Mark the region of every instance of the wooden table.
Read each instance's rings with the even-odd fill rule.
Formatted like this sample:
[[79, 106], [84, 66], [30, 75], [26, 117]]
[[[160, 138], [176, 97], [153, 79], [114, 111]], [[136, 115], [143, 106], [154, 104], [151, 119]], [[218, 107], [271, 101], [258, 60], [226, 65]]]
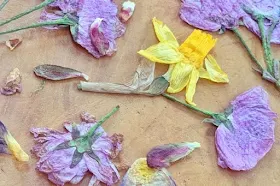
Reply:
[[[259, 163], [254, 170], [246, 172], [235, 172], [218, 167], [214, 140], [215, 126], [201, 123], [204, 117], [183, 107], [161, 97], [130, 96], [89, 93], [78, 91], [76, 87], [79, 80], [73, 80], [58, 82], [46, 82], [45, 88], [37, 94], [32, 96], [32, 92], [40, 85], [41, 80], [34, 75], [32, 71], [35, 66], [46, 63], [60, 65], [80, 70], [90, 76], [91, 81], [115, 82], [124, 83], [130, 79], [140, 61], [144, 59], [135, 52], [158, 42], [153, 31], [151, 19], [156, 17], [168, 25], [180, 42], [183, 42], [194, 29], [179, 19], [178, 13], [181, 2], [168, 0], [135, 0], [137, 6], [133, 18], [129, 21], [125, 35], [117, 41], [119, 51], [113, 56], [100, 59], [95, 59], [82, 48], [73, 42], [68, 29], [55, 30], [36, 29], [28, 30], [0, 37], [0, 41], [4, 41], [14, 36], [21, 35], [24, 39], [22, 44], [12, 52], [2, 43], [0, 47], [1, 68], [0, 79], [2, 85], [10, 70], [16, 67], [20, 68], [23, 78], [23, 93], [8, 97], [0, 95], [0, 117], [23, 148], [32, 157], [28, 163], [17, 162], [12, 156], [0, 155], [0, 186], [22, 186], [53, 185], [48, 181], [47, 176], [35, 170], [37, 158], [28, 152], [33, 145], [33, 139], [29, 131], [30, 127], [47, 127], [63, 131], [62, 123], [67, 120], [79, 122], [79, 114], [83, 111], [87, 111], [96, 115], [98, 119], [119, 103], [121, 110], [103, 125], [108, 134], [121, 133], [125, 136], [123, 155], [127, 163], [132, 164], [137, 158], [144, 157], [153, 146], [166, 143], [189, 141], [198, 141], [203, 146], [188, 157], [170, 167], [169, 170], [179, 186], [202, 185], [255, 185], [280, 185], [280, 127], [276, 125], [275, 134], [276, 140], [272, 149]], [[217, 84], [204, 80], [199, 80], [196, 94], [194, 99], [199, 107], [214, 111], [222, 111], [235, 96], [255, 86], [261, 85], [269, 92], [271, 107], [276, 112], [280, 111], [279, 93], [272, 84], [262, 80], [260, 76], [252, 68], [253, 64], [244, 49], [236, 38], [230, 31], [222, 35], [212, 34], [219, 39], [217, 45], [211, 52], [224, 70], [230, 77], [230, 84]], [[2, 20], [41, 2], [40, 0], [10, 1], [0, 14]], [[241, 29], [242, 33], [258, 59], [263, 60], [260, 40], [254, 35], [245, 29]], [[2, 31], [11, 28], [29, 24], [39, 19], [40, 10], [26, 17], [1, 28]], [[156, 75], [166, 72], [167, 66], [156, 64]], [[280, 46], [274, 45], [273, 49], [275, 56], [280, 58]], [[90, 178], [89, 173], [79, 185], [87, 185]], [[184, 98], [184, 91], [176, 97]], [[120, 5], [120, 0], [116, 1]]]

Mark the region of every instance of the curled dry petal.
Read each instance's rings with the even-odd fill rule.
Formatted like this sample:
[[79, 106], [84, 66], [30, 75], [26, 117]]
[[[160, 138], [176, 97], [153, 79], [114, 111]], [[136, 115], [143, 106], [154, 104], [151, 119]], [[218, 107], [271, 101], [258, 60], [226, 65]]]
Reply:
[[227, 117], [225, 121], [221, 121], [215, 135], [215, 140], [218, 157], [218, 164], [223, 168], [229, 168], [237, 171], [253, 169], [257, 164], [270, 150], [274, 142], [274, 133], [275, 123], [274, 119], [278, 116], [269, 107], [267, 92], [261, 87], [256, 87], [238, 96], [235, 100], [231, 102], [230, 108], [224, 113]]
[[0, 153], [12, 153], [18, 161], [27, 161], [29, 160], [29, 156], [23, 151], [21, 147], [18, 143], [10, 133], [7, 129], [5, 125], [0, 121]]
[[133, 14], [135, 9], [135, 3], [128, 0], [129, 1], [125, 1], [122, 5], [122, 8], [120, 13], [119, 16], [120, 20], [123, 22], [127, 22]]
[[7, 47], [12, 51], [13, 50], [22, 42], [22, 38], [13, 38], [15, 39], [10, 39], [5, 42]]
[[147, 162], [149, 167], [154, 168], [165, 168], [170, 166], [170, 163], [172, 163], [189, 155], [195, 148], [199, 148], [200, 144], [197, 142], [190, 143], [188, 142], [183, 142], [185, 143], [169, 144], [163, 145], [155, 147], [151, 150], [149, 152], [147, 155]]
[[73, 78], [81, 77], [85, 79], [86, 80], [90, 79], [89, 78], [87, 75], [79, 71], [73, 69], [55, 65], [50, 65], [46, 64], [44, 65], [40, 65], [34, 68], [34, 70], [33, 70], [36, 75], [45, 79], [51, 80], [55, 80], [55, 81], [59, 80], [63, 80]]
[[1, 90], [1, 94], [6, 95], [12, 95], [18, 92], [20, 93], [22, 91], [21, 78], [20, 72], [18, 68], [16, 68], [12, 70], [8, 76], [7, 76], [5, 85]]

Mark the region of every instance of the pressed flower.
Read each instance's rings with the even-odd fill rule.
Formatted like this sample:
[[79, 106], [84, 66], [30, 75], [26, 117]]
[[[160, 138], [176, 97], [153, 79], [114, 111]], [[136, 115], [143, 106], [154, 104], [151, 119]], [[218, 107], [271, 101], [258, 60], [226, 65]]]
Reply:
[[175, 182], [174, 181], [167, 170], [165, 168], [159, 169], [150, 168], [147, 163], [147, 159], [145, 158], [140, 158], [133, 163], [131, 167], [127, 172], [122, 181], [121, 186], [151, 186], [149, 185], [158, 186], [176, 186]]
[[130, 19], [134, 12], [135, 8], [135, 3], [128, 0], [128, 1], [123, 2], [121, 11], [119, 15], [120, 19], [122, 22], [126, 22]]
[[172, 163], [187, 156], [188, 155], [195, 149], [200, 147], [200, 144], [197, 142], [189, 143], [191, 142], [183, 142], [185, 143], [168, 144], [155, 147], [150, 150], [147, 155], [147, 162], [149, 167], [154, 168], [165, 168], [170, 166], [170, 163]]
[[[154, 62], [162, 63], [171, 65], [171, 72], [169, 81], [170, 85], [166, 92], [173, 93], [178, 93], [186, 87], [186, 102], [193, 104], [193, 98], [195, 91], [197, 82], [199, 77], [207, 79], [216, 82], [222, 83], [226, 83], [229, 81], [226, 74], [220, 68], [216, 61], [211, 55], [207, 55], [214, 46], [216, 42], [216, 39], [213, 39], [211, 35], [205, 33], [199, 30], [194, 30], [192, 34], [188, 37], [184, 43], [180, 47], [175, 37], [168, 27], [154, 17], [153, 21], [155, 32], [159, 41], [161, 41], [157, 44], [152, 46], [145, 50], [140, 50], [138, 53], [143, 56]], [[206, 69], [202, 66], [206, 57]]]
[[58, 80], [63, 80], [73, 78], [81, 77], [85, 79], [86, 80], [90, 79], [89, 78], [87, 75], [79, 71], [73, 69], [55, 65], [50, 65], [46, 64], [44, 65], [40, 65], [34, 68], [33, 70], [36, 75], [45, 79], [57, 81]]
[[21, 78], [20, 72], [18, 68], [16, 68], [12, 70], [8, 76], [7, 76], [5, 85], [1, 90], [1, 94], [6, 95], [12, 95], [18, 92], [20, 93], [22, 91]]
[[[96, 58], [106, 55], [110, 56], [117, 50], [116, 43], [116, 39], [122, 36], [125, 32], [125, 26], [121, 22], [118, 17], [117, 12], [118, 14], [117, 5], [113, 1], [109, 0], [64, 0], [58, 1], [50, 0], [46, 0], [46, 1], [30, 10], [26, 11], [25, 15], [33, 11], [46, 6], [59, 9], [54, 11], [48, 9], [44, 9], [41, 15], [41, 21], [37, 23], [27, 26], [6, 31], [0, 33], [0, 35], [15, 32], [21, 30], [32, 28], [40, 27], [44, 27], [50, 29], [57, 29], [61, 27], [69, 27], [74, 41], [80, 45], [84, 48]], [[101, 20], [103, 21], [96, 27], [91, 27], [91, 25], [95, 25], [95, 23]], [[105, 51], [101, 50], [102, 47], [104, 47], [104, 42], [106, 45]], [[14, 20], [19, 17], [16, 16], [10, 20]], [[0, 26], [7, 23], [7, 21], [4, 21]], [[99, 36], [99, 38], [95, 37]], [[98, 44], [102, 44], [101, 46]]]
[[[279, 73], [278, 60], [273, 58], [271, 48], [271, 43], [280, 43], [280, 25], [278, 24], [280, 19], [280, 4], [278, 0], [263, 0], [259, 1], [245, 0], [227, 0], [223, 1], [217, 0], [200, 0], [196, 1], [190, 0], [182, 0], [182, 6], [180, 12], [180, 16], [182, 20], [193, 26], [204, 30], [213, 31], [219, 31], [222, 33], [227, 29], [232, 30], [244, 46], [253, 62], [257, 65], [258, 70], [264, 79], [275, 84], [279, 89], [280, 85], [280, 80], [277, 76]], [[245, 41], [238, 29], [239, 25], [244, 25], [252, 32], [258, 35], [262, 42], [264, 53], [264, 57], [266, 64], [266, 68], [258, 61]]]
[[215, 134], [215, 142], [218, 155], [218, 165], [222, 167], [237, 171], [243, 171], [250, 170], [255, 167], [260, 160], [270, 151], [274, 142], [274, 133], [275, 123], [274, 119], [278, 116], [270, 109], [267, 94], [261, 87], [256, 87], [238, 96], [237, 97], [223, 113], [217, 113], [206, 111], [185, 103], [167, 94], [162, 95], [169, 99], [182, 104], [189, 108], [200, 112], [213, 118], [205, 119], [205, 122], [210, 122], [218, 127]]
[[119, 107], [116, 107], [98, 122], [96, 121], [95, 117], [87, 113], [81, 114], [82, 122], [79, 124], [74, 124], [67, 121], [64, 126], [68, 132], [61, 132], [45, 128], [32, 128], [31, 131], [33, 133], [36, 144], [33, 148], [32, 151], [36, 156], [40, 158], [36, 165], [36, 169], [48, 175], [48, 179], [57, 185], [63, 185], [68, 182], [75, 184], [79, 183], [83, 178], [87, 171], [90, 171], [93, 175], [89, 185], [94, 185], [100, 182], [110, 186], [119, 181], [119, 174], [115, 166], [111, 161], [112, 158], [116, 158], [121, 150], [122, 135], [114, 135], [110, 137], [101, 126], [102, 123], [108, 119], [111, 115], [117, 111]]
[[21, 147], [11, 134], [7, 129], [5, 125], [0, 121], [0, 153], [5, 153], [7, 154], [12, 153], [18, 161], [27, 161], [29, 160], [29, 156], [23, 151]]

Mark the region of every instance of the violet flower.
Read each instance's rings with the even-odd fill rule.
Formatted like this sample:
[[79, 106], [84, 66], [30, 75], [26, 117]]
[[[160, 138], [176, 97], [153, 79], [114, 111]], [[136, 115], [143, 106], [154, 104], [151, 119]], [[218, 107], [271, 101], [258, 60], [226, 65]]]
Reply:
[[170, 166], [170, 163], [172, 163], [187, 156], [188, 155], [195, 149], [200, 147], [200, 144], [197, 142], [190, 143], [188, 142], [183, 142], [185, 143], [169, 144], [163, 145], [155, 147], [148, 152], [147, 157], [147, 163], [149, 167], [154, 168], [165, 168]]
[[[41, 15], [40, 22], [24, 27], [6, 31], [0, 33], [0, 35], [15, 32], [21, 30], [32, 28], [40, 27], [44, 27], [48, 29], [57, 29], [63, 27], [69, 27], [74, 41], [80, 45], [96, 58], [99, 58], [104, 55], [111, 56], [117, 49], [115, 40], [120, 37], [125, 33], [125, 26], [121, 22], [118, 17], [118, 12], [117, 5], [111, 0], [60, 0], [62, 1], [45, 0], [49, 2], [43, 5], [57, 9], [59, 10], [51, 11], [48, 8], [44, 9]], [[18, 18], [13, 18], [14, 20]]]
[[100, 183], [100, 182], [110, 186], [118, 182], [120, 177], [118, 172], [111, 160], [112, 158], [116, 158], [121, 149], [122, 135], [113, 134], [113, 136], [109, 137], [101, 126], [102, 123], [108, 119], [113, 113], [117, 111], [119, 107], [117, 107], [99, 121], [97, 122], [94, 117], [86, 113], [81, 114], [82, 122], [79, 124], [73, 124], [69, 122], [65, 123], [64, 126], [68, 132], [61, 132], [45, 128], [32, 128], [30, 133], [33, 133], [36, 144], [33, 148], [32, 151], [36, 156], [40, 158], [36, 165], [36, 169], [48, 175], [48, 179], [57, 185], [63, 185], [68, 182], [75, 184], [79, 183], [83, 178], [87, 171], [90, 171], [93, 175], [89, 185], [94, 185]]
[[[195, 1], [191, 0], [182, 0], [182, 6], [180, 12], [180, 18], [192, 26], [209, 31], [219, 31], [223, 32], [228, 29], [234, 32], [247, 51], [250, 57], [258, 67], [257, 71], [259, 71], [264, 79], [275, 84], [279, 89], [280, 85], [280, 76], [279, 61], [272, 58], [271, 43], [275, 43], [280, 44], [280, 27], [279, 23], [280, 15], [280, 4], [278, 0], [262, 0], [258, 1], [252, 0], [227, 0], [223, 1], [217, 0], [199, 0]], [[251, 51], [238, 29], [239, 25], [244, 25], [251, 31], [259, 36], [262, 42], [264, 53], [264, 57], [266, 64], [266, 68], [264, 68]]]
[[237, 171], [245, 171], [254, 168], [257, 164], [270, 150], [274, 142], [274, 132], [275, 124], [274, 119], [278, 116], [270, 108], [269, 106], [267, 93], [260, 87], [256, 87], [238, 96], [223, 113], [215, 113], [208, 111], [206, 111], [185, 103], [167, 94], [163, 94], [163, 96], [169, 99], [182, 104], [189, 108], [200, 112], [213, 118], [211, 119], [205, 119], [206, 122], [210, 122], [217, 126], [215, 137], [215, 142], [218, 155], [218, 165], [222, 167]]

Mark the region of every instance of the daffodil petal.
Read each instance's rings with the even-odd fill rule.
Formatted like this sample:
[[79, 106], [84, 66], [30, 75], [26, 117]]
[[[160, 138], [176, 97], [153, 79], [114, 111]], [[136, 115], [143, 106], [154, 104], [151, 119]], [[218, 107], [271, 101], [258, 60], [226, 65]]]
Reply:
[[203, 65], [203, 61], [206, 56], [213, 47], [215, 46], [217, 39], [213, 39], [213, 38], [211, 35], [201, 31], [202, 30], [194, 30], [191, 34], [179, 48], [179, 51], [185, 55], [193, 65], [194, 65], [199, 69]]
[[195, 105], [197, 104], [193, 103], [193, 97], [195, 93], [196, 87], [197, 81], [198, 83], [199, 75], [199, 71], [195, 68], [194, 68], [191, 73], [189, 81], [186, 87], [186, 101], [190, 104]]
[[200, 77], [206, 79], [210, 80], [214, 82], [221, 83], [228, 83], [229, 81], [227, 74], [224, 72], [222, 70], [218, 64], [217, 62], [212, 55], [207, 55], [207, 58], [205, 60], [205, 64], [206, 70], [203, 68], [200, 69]]
[[15, 157], [17, 160], [22, 161], [27, 161], [29, 160], [29, 156], [23, 151], [21, 147], [18, 143], [13, 137], [10, 133], [11, 132], [7, 132], [7, 134], [5, 136], [5, 140], [8, 146], [8, 148]]
[[170, 85], [168, 89], [167, 90], [168, 93], [175, 93], [179, 92], [185, 88], [188, 83], [191, 72], [195, 67], [187, 63], [178, 63], [175, 65], [170, 78]]
[[176, 47], [179, 47], [179, 45], [176, 38], [175, 37], [171, 30], [164, 24], [163, 23], [163, 22], [155, 18], [152, 19], [153, 23], [155, 32], [157, 37], [160, 42], [164, 42], [167, 41], [171, 43]]
[[170, 44], [167, 42], [162, 42], [152, 46], [145, 50], [141, 50], [137, 53], [139, 54], [154, 62], [156, 62], [166, 64], [172, 64], [181, 62], [185, 60], [184, 56], [178, 50], [175, 46]]

